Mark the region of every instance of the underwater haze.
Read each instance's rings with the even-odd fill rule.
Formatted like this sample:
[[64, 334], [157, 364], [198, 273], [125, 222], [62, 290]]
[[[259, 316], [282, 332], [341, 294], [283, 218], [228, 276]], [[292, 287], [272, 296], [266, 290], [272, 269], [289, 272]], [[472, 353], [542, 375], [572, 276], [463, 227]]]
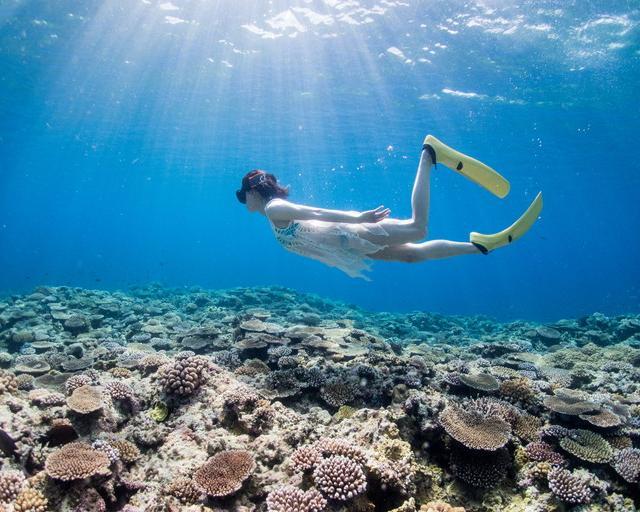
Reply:
[[[0, 293], [24, 293], [39, 285], [61, 285], [113, 290], [160, 281], [166, 286], [215, 288], [279, 285], [353, 303], [370, 310], [409, 311], [414, 309], [452, 314], [485, 314], [500, 319], [554, 320], [600, 312], [610, 315], [637, 311], [640, 305], [639, 218], [640, 167], [636, 153], [640, 128], [640, 5], [634, 1], [398, 1], [309, 0], [289, 1], [125, 0], [49, 1], [3, 0], [0, 4]], [[252, 168], [266, 169], [291, 188], [292, 201], [327, 208], [364, 211], [384, 203], [399, 219], [410, 216], [410, 196], [424, 135], [429, 133], [494, 167], [511, 181], [511, 194], [502, 201], [440, 164], [432, 173], [430, 237], [466, 241], [470, 231], [493, 233], [509, 225], [542, 189], [546, 203], [540, 219], [523, 240], [487, 256], [470, 256], [417, 264], [375, 262], [370, 282], [351, 278], [336, 269], [282, 250], [263, 215], [249, 214], [234, 196], [243, 175]]]

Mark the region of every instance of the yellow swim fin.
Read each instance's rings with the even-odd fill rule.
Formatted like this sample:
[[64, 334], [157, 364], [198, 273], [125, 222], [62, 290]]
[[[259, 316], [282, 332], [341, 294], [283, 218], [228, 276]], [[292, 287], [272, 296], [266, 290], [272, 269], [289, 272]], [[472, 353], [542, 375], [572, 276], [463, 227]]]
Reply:
[[510, 187], [510, 182], [492, 168], [477, 160], [453, 149], [443, 143], [432, 135], [428, 135], [424, 140], [424, 144], [432, 147], [435, 153], [436, 159], [436, 163], [441, 163], [453, 170], [461, 174], [500, 198], [504, 198], [509, 193]]
[[509, 227], [498, 233], [486, 235], [475, 232], [470, 232], [470, 242], [474, 244], [479, 250], [485, 254], [493, 250], [509, 244], [523, 236], [532, 226], [538, 218], [543, 206], [542, 192], [539, 192], [525, 213]]

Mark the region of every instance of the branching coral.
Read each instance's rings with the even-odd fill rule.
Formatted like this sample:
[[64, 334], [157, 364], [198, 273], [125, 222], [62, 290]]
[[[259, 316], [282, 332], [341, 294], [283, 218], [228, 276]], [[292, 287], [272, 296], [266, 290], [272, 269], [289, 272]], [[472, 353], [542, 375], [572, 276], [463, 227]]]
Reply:
[[30, 488], [25, 488], [16, 498], [13, 507], [14, 512], [48, 512], [48, 500], [42, 492], [36, 489]]
[[565, 469], [556, 467], [551, 469], [548, 474], [548, 481], [549, 487], [555, 496], [566, 503], [575, 504], [583, 504], [590, 503], [593, 497], [593, 492], [589, 486], [589, 480], [579, 476]]
[[327, 505], [327, 501], [318, 491], [314, 490], [303, 491], [295, 487], [289, 485], [285, 485], [277, 488], [270, 492], [266, 500], [267, 506], [269, 512], [320, 512], [324, 511]]
[[15, 471], [4, 471], [0, 473], [0, 502], [8, 502], [13, 500], [19, 493], [23, 485], [25, 478], [22, 473]]
[[617, 473], [626, 481], [630, 483], [635, 483], [639, 481], [640, 477], [640, 450], [635, 448], [627, 448], [617, 452], [615, 455], [611, 464]]
[[353, 460], [347, 457], [339, 455], [333, 455], [321, 461], [316, 467], [313, 474], [314, 481], [316, 485], [323, 494], [333, 499], [344, 501], [351, 499], [365, 491], [367, 484], [366, 478], [362, 466]]

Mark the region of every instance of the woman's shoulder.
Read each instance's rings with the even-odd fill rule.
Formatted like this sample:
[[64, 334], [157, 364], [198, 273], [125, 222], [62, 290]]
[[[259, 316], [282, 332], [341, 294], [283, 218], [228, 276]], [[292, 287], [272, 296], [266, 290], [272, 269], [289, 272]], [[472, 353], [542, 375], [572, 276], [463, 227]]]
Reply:
[[284, 213], [282, 211], [293, 203], [281, 198], [272, 198], [265, 206], [265, 212], [268, 217], [273, 220], [278, 218], [278, 214]]

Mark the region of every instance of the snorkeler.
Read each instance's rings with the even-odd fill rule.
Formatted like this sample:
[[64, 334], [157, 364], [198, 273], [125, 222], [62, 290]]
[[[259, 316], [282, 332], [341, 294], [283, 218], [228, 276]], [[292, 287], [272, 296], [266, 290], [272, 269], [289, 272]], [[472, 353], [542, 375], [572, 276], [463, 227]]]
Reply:
[[261, 170], [252, 170], [243, 177], [241, 189], [236, 191], [237, 198], [248, 210], [266, 215], [278, 242], [287, 250], [311, 258], [340, 269], [351, 276], [370, 280], [362, 271], [371, 269], [368, 260], [418, 262], [469, 254], [487, 254], [516, 240], [526, 233], [538, 217], [542, 208], [542, 196], [540, 192], [523, 215], [509, 227], [500, 232], [490, 235], [471, 232], [469, 242], [457, 242], [445, 240], [433, 240], [416, 243], [427, 237], [430, 188], [430, 173], [432, 165], [440, 163], [470, 179], [502, 199], [509, 193], [509, 182], [490, 167], [447, 146], [430, 134], [425, 139], [411, 197], [412, 215], [410, 219], [389, 218], [390, 210], [383, 206], [363, 212], [335, 210], [306, 206], [288, 201], [288, 188], [282, 187], [274, 175]]

